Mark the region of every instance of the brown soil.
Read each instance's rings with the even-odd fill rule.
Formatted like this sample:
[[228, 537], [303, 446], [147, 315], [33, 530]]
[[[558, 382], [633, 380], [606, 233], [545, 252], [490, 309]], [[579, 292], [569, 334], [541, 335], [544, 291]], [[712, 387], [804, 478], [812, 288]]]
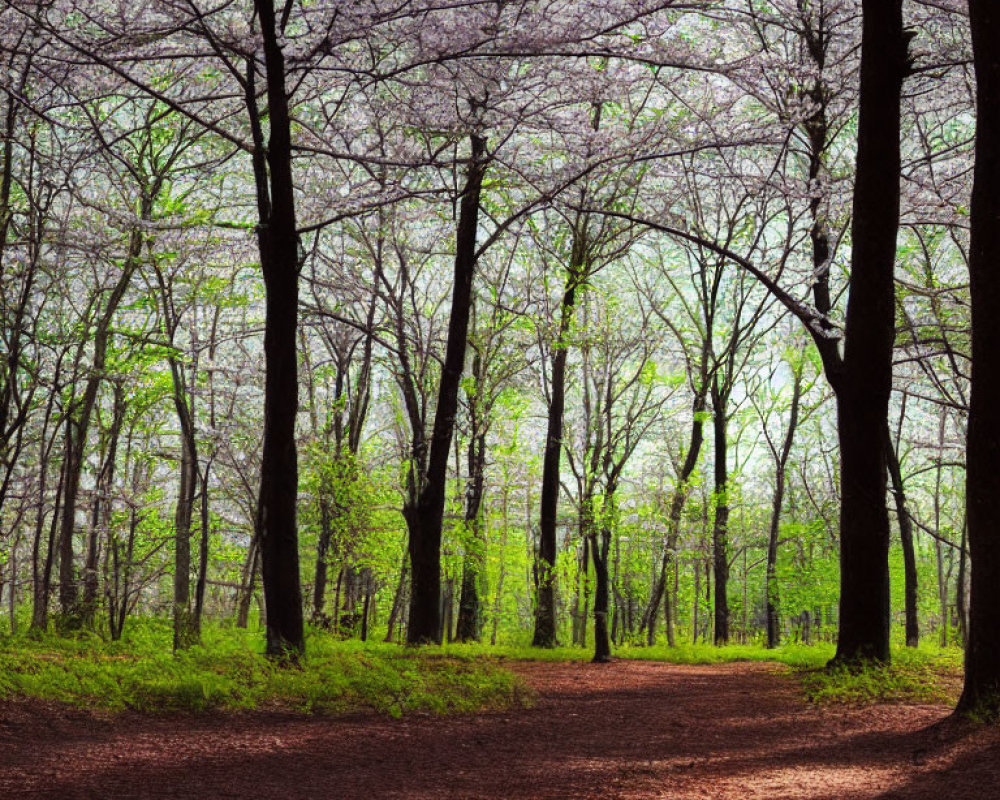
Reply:
[[883, 706], [855, 709], [819, 709], [806, 706], [780, 668], [759, 664], [681, 666], [620, 660], [609, 665], [522, 663], [513, 666], [538, 692], [538, 703], [532, 709], [445, 718], [312, 717], [269, 713], [151, 716], [131, 713], [107, 717], [27, 702], [0, 703], [0, 798], [364, 798], [671, 798], [855, 800], [861, 798], [928, 800], [1000, 797], [1000, 731], [951, 720], [943, 706]]

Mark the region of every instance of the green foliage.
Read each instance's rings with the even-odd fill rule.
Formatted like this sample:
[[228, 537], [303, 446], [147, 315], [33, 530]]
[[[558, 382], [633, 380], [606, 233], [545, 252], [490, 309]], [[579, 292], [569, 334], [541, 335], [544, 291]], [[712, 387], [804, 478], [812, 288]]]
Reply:
[[866, 663], [859, 666], [850, 665], [804, 670], [798, 674], [807, 697], [810, 701], [820, 704], [925, 703], [953, 704], [957, 700], [962, 664], [961, 651], [955, 648], [937, 649], [923, 647], [919, 649], [903, 648], [893, 652], [891, 664]]
[[73, 639], [45, 636], [35, 639], [13, 637], [0, 638], [0, 697], [30, 697], [113, 711], [131, 709], [150, 712], [231, 709], [285, 708], [298, 711], [342, 713], [368, 709], [393, 716], [415, 711], [445, 714], [506, 707], [528, 702], [531, 697], [515, 676], [499, 667], [493, 660], [467, 658], [432, 650], [407, 650], [391, 645], [339, 641], [317, 632], [308, 640], [308, 654], [299, 667], [281, 667], [267, 660], [259, 651], [259, 636], [256, 632], [206, 630], [203, 644], [175, 655], [171, 653], [169, 620], [134, 621], [128, 641], [110, 644], [91, 634]]

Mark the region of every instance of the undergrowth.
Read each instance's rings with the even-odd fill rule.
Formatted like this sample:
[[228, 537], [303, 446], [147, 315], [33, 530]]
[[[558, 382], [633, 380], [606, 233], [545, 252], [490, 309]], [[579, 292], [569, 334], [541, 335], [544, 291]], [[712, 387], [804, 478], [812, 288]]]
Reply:
[[492, 660], [446, 656], [438, 650], [410, 650], [391, 645], [336, 640], [326, 634], [313, 634], [307, 643], [307, 654], [298, 667], [276, 666], [260, 653], [260, 635], [243, 631], [207, 630], [203, 644], [174, 655], [170, 652], [169, 635], [153, 622], [137, 628], [125, 642], [107, 642], [92, 634], [71, 638], [53, 636], [0, 638], [0, 698], [21, 697], [35, 698], [102, 710], [183, 711], [273, 709], [341, 713], [370, 710], [397, 717], [408, 712], [457, 713], [508, 707], [529, 702], [531, 697], [519, 680]]
[[823, 705], [840, 704], [864, 705], [878, 703], [936, 703], [953, 705], [957, 700], [960, 689], [963, 656], [958, 648], [916, 648], [901, 648], [893, 650], [891, 664], [866, 663], [862, 665], [840, 665], [826, 669], [806, 669], [796, 672], [806, 696], [812, 702]]
[[[201, 645], [175, 655], [170, 651], [171, 633], [169, 620], [135, 620], [123, 642], [109, 642], [92, 633], [68, 637], [0, 636], [0, 698], [28, 697], [105, 710], [184, 711], [274, 709], [339, 713], [368, 710], [395, 716], [412, 712], [459, 713], [529, 704], [532, 693], [503, 664], [509, 660], [588, 661], [591, 650], [577, 647], [542, 649], [520, 646], [450, 645], [413, 649], [391, 644], [340, 640], [322, 631], [310, 632], [306, 656], [298, 667], [282, 667], [261, 655], [260, 632], [209, 627]], [[674, 648], [627, 646], [615, 650], [615, 658], [664, 661], [679, 664], [706, 664], [742, 661], [775, 662], [785, 665], [810, 701], [819, 704], [842, 704], [955, 702], [960, 687], [961, 653], [957, 648], [894, 648], [892, 665], [825, 668], [834, 651], [833, 645], [787, 645], [770, 651], [759, 645], [712, 646], [685, 644]]]

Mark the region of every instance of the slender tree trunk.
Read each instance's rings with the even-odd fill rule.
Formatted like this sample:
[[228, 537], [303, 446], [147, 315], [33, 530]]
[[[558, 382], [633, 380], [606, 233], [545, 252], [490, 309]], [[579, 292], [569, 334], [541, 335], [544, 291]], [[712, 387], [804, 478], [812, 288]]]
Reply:
[[320, 520], [320, 528], [317, 545], [317, 555], [314, 575], [312, 619], [313, 623], [327, 627], [329, 623], [329, 618], [324, 611], [333, 530], [332, 525], [332, 517], [329, 498], [324, 495], [319, 498]]
[[714, 610], [714, 642], [716, 646], [727, 645], [729, 640], [729, 615], [728, 592], [729, 566], [728, 541], [728, 521], [729, 517], [727, 451], [727, 421], [726, 406], [728, 402], [727, 393], [721, 390], [716, 377], [712, 386], [713, 408], [714, 455], [714, 493], [715, 513], [713, 521], [712, 550], [715, 595]]
[[852, 257], [843, 364], [833, 383], [837, 398], [838, 428], [841, 459], [841, 571], [839, 633], [835, 661], [889, 660], [889, 522], [886, 501], [886, 456], [884, 442], [892, 377], [892, 352], [894, 337], [894, 270], [900, 198], [900, 106], [902, 81], [907, 69], [907, 39], [903, 32], [901, 0], [863, 0], [857, 163], [852, 220]]
[[38, 467], [39, 481], [32, 550], [33, 597], [31, 631], [44, 632], [48, 625], [48, 608], [51, 585], [51, 575], [54, 556], [54, 529], [59, 518], [61, 493], [63, 476], [63, 466], [61, 465], [55, 496], [55, 504], [44, 559], [42, 559], [42, 538], [45, 529], [48, 475], [51, 465], [51, 453], [59, 437], [58, 424], [50, 437], [48, 433], [57, 394], [52, 392], [48, 401], [39, 439]]
[[393, 634], [403, 612], [406, 587], [408, 579], [409, 563], [409, 558], [407, 554], [403, 559], [391, 609], [387, 625], [387, 634], [385, 640], [387, 643], [393, 641]]
[[483, 500], [485, 471], [485, 434], [479, 433], [470, 440], [468, 450], [469, 484], [467, 488], [465, 518], [467, 540], [463, 563], [462, 581], [456, 637], [461, 642], [480, 640], [482, 626], [482, 612], [479, 588], [484, 565], [485, 538], [483, 534], [481, 509]]
[[91, 524], [88, 532], [83, 575], [83, 593], [80, 605], [80, 616], [83, 626], [93, 627], [98, 608], [100, 543], [106, 536], [111, 517], [111, 502], [116, 466], [119, 437], [124, 420], [126, 403], [123, 391], [119, 385], [115, 385], [112, 424], [108, 432], [105, 456], [95, 484], [95, 493], [91, 513]]
[[802, 368], [801, 363], [794, 373], [792, 401], [789, 416], [788, 426], [775, 465], [775, 481], [769, 530], [767, 557], [765, 594], [766, 598], [767, 632], [767, 648], [776, 648], [780, 643], [780, 611], [779, 592], [776, 575], [781, 515], [784, 501], [787, 473], [787, 466], [799, 420], [799, 412], [802, 390]]
[[180, 429], [181, 456], [179, 466], [179, 486], [174, 518], [174, 535], [175, 549], [173, 611], [173, 646], [175, 651], [185, 649], [198, 642], [197, 627], [191, 605], [191, 532], [198, 478], [196, 441], [192, 412], [186, 390], [182, 366], [176, 359], [170, 358], [170, 365], [173, 381], [173, 399]]
[[258, 533], [254, 531], [241, 576], [241, 587], [238, 594], [236, 627], [243, 629], [248, 628], [250, 610], [256, 586], [256, 579], [260, 564], [260, 550]]
[[[670, 571], [675, 579], [671, 582], [669, 573], [667, 576], [668, 585], [663, 592], [664, 624], [664, 628], [668, 647], [672, 648], [676, 646], [675, 624], [677, 563], [675, 559], [670, 566]], [[669, 586], [670, 582], [674, 586]]]
[[644, 627], [647, 631], [647, 642], [651, 647], [655, 642], [656, 618], [661, 599], [664, 597], [669, 569], [676, 550], [680, 527], [681, 517], [687, 497], [688, 483], [697, 463], [703, 441], [703, 434], [706, 391], [701, 391], [695, 396], [692, 408], [693, 416], [690, 438], [686, 456], [672, 496], [668, 520], [668, 526], [659, 573], [651, 594], [650, 601], [643, 614], [640, 624], [640, 632]]
[[[97, 320], [93, 340], [93, 363], [85, 384], [83, 394], [66, 415], [66, 471], [63, 483], [62, 514], [60, 533], [60, 587], [61, 625], [70, 628], [80, 627], [87, 615], [81, 606], [76, 570], [73, 539], [75, 534], [77, 503], [92, 415], [97, 402], [98, 391], [103, 380], [112, 321], [137, 268], [144, 237], [138, 227], [130, 232], [128, 249], [122, 272]], [[140, 216], [144, 221], [151, 218], [153, 202], [151, 196], [143, 199]]]
[[470, 157], [466, 184], [463, 190], [459, 215], [452, 301], [450, 313], [446, 354], [442, 372], [425, 483], [415, 504], [403, 508], [409, 533], [408, 547], [411, 564], [411, 593], [407, 641], [411, 644], [440, 642], [442, 634], [440, 612], [440, 550], [447, 477], [447, 465], [458, 406], [458, 393], [464, 368], [472, 300], [472, 286], [476, 263], [476, 243], [481, 191], [485, 167], [486, 141], [475, 133], [470, 138]]
[[491, 646], [496, 644], [500, 618], [502, 611], [502, 598], [506, 573], [506, 560], [504, 556], [507, 543], [509, 526], [509, 488], [505, 483], [502, 496], [502, 526], [498, 551], [500, 558], [500, 565], [493, 610], [492, 626], [490, 640]]
[[[582, 228], [575, 230], [571, 259], [560, 309], [560, 320], [557, 340], [553, 345], [551, 376], [539, 511], [539, 546], [536, 564], [538, 583], [534, 632], [532, 645], [538, 647], [554, 647], [557, 643], [557, 631], [555, 597], [555, 565], [557, 553], [557, 516], [560, 485], [560, 467], [563, 434], [568, 338], [579, 288], [585, 273], [586, 242]], [[584, 224], [578, 220], [578, 227]]]
[[907, 506], [904, 485], [898, 456], [887, 426], [885, 437], [887, 463], [896, 509], [904, 562], [904, 593], [906, 646], [917, 647], [919, 643], [918, 595], [917, 574], [912, 525]]
[[200, 477], [201, 488], [199, 557], [195, 595], [194, 624], [196, 635], [200, 641], [207, 585], [210, 536], [210, 499], [209, 490], [211, 466], [211, 456], [205, 465], [204, 472]]

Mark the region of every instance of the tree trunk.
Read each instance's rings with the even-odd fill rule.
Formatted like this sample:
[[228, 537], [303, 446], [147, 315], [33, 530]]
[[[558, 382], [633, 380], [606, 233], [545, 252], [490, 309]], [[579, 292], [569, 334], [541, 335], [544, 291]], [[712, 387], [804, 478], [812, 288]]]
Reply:
[[918, 597], [917, 574], [912, 525], [907, 506], [903, 480], [898, 456], [887, 426], [885, 437], [887, 464], [895, 503], [904, 563], [905, 631], [907, 647], [917, 647], [919, 643]]
[[852, 262], [845, 330], [845, 349], [842, 367], [833, 382], [837, 398], [838, 430], [841, 458], [841, 568], [839, 632], [835, 662], [889, 659], [889, 522], [886, 501], [886, 456], [884, 442], [892, 377], [892, 352], [894, 337], [894, 270], [900, 198], [900, 102], [903, 77], [907, 70], [907, 39], [903, 32], [901, 0], [863, 0], [857, 163], [852, 216]]
[[[329, 498], [324, 495], [319, 498], [320, 520], [320, 529], [317, 544], [317, 550], [315, 570], [314, 574], [312, 619], [313, 623], [325, 627], [329, 626], [329, 618], [325, 613], [324, 609], [330, 557], [330, 548], [333, 534], [332, 517]], [[337, 610], [335, 605], [335, 615]]]
[[173, 625], [173, 647], [175, 651], [185, 649], [198, 643], [197, 628], [191, 606], [191, 532], [198, 477], [196, 445], [194, 423], [185, 386], [182, 366], [176, 359], [170, 358], [170, 365], [173, 381], [173, 399], [180, 429], [181, 455], [179, 467], [180, 479], [174, 518], [175, 563], [174, 568]]
[[772, 503], [768, 542], [765, 593], [766, 600], [767, 648], [776, 648], [780, 643], [780, 607], [776, 573], [780, 527], [780, 519], [784, 501], [788, 463], [798, 424], [802, 387], [802, 363], [794, 371], [792, 403], [784, 439], [775, 464], [775, 484]]
[[[81, 397], [66, 414], [66, 467], [63, 485], [62, 512], [60, 532], [60, 588], [61, 624], [71, 629], [82, 625], [86, 614], [80, 603], [75, 562], [73, 538], [76, 530], [76, 509], [92, 414], [97, 403], [98, 391], [103, 380], [112, 321], [130, 283], [138, 264], [144, 239], [140, 228], [134, 228], [130, 233], [127, 253], [122, 272], [112, 290], [96, 324], [93, 340], [93, 362]], [[140, 218], [145, 220], [151, 219], [153, 200], [148, 196], [141, 201]]]
[[557, 538], [556, 533], [563, 431], [568, 343], [567, 339], [572, 322], [577, 293], [585, 273], [586, 244], [582, 230], [574, 230], [573, 248], [560, 310], [560, 318], [557, 341], [553, 345], [552, 366], [539, 512], [539, 545], [536, 563], [538, 582], [534, 632], [532, 646], [541, 647], [553, 647], [557, 645], [555, 595], [555, 565], [557, 553]]
[[256, 579], [260, 562], [260, 553], [259, 538], [256, 531], [254, 531], [241, 576], [241, 587], [238, 595], [237, 606], [237, 617], [236, 626], [245, 630], [248, 626], [250, 609], [256, 585]]
[[442, 634], [440, 612], [440, 549], [447, 476], [447, 465], [458, 406], [458, 393], [464, 368], [472, 300], [472, 286], [476, 263], [476, 242], [481, 191], [485, 167], [486, 141], [474, 133], [470, 138], [470, 156], [467, 179], [462, 195], [457, 234], [453, 295], [450, 313], [446, 354], [442, 372], [425, 482], [416, 503], [403, 508], [409, 534], [408, 548], [411, 564], [411, 593], [407, 641], [411, 644], [440, 642]]
[[113, 414], [111, 427], [108, 432], [105, 456], [95, 483], [95, 493], [91, 513], [91, 523], [88, 533], [83, 576], [83, 593], [80, 609], [81, 623], [87, 627], [93, 627], [98, 608], [100, 545], [102, 531], [106, 536], [110, 525], [112, 509], [111, 500], [116, 466], [119, 437], [124, 420], [126, 403], [121, 385], [115, 384], [114, 389]]
[[592, 661], [596, 663], [608, 663], [611, 659], [611, 650], [608, 621], [609, 605], [609, 581], [608, 560], [611, 538], [611, 530], [605, 525], [601, 528], [599, 545], [595, 533], [591, 534], [591, 551], [595, 572], [594, 615], [594, 655]]
[[713, 404], [714, 460], [714, 491], [715, 513], [713, 521], [712, 550], [715, 598], [714, 607], [714, 642], [716, 646], [727, 645], [729, 640], [729, 624], [728, 581], [729, 577], [728, 532], [729, 505], [728, 500], [727, 437], [727, 425], [726, 406], [728, 402], [727, 393], [721, 390], [717, 378], [713, 380], [712, 394]]
[[201, 490], [200, 515], [200, 536], [198, 569], [195, 595], [194, 626], [196, 635], [200, 641], [208, 576], [208, 568], [210, 533], [210, 502], [209, 489], [211, 466], [211, 456], [204, 467], [204, 473], [200, 476]]
[[484, 566], [485, 540], [482, 530], [482, 516], [481, 511], [484, 489], [485, 457], [485, 434], [479, 433], [470, 440], [468, 450], [469, 484], [467, 488], [465, 519], [467, 538], [464, 558], [456, 637], [461, 642], [481, 640], [482, 612], [479, 585]]
[[650, 600], [640, 622], [640, 632], [645, 627], [647, 631], [647, 641], [650, 646], [655, 644], [656, 618], [661, 599], [664, 597], [669, 569], [676, 550], [682, 513], [687, 496], [688, 482], [695, 469], [703, 441], [703, 433], [706, 392], [702, 391], [695, 396], [692, 408], [693, 417], [690, 438], [684, 463], [672, 496], [664, 547], [659, 573], [651, 594]]
[[[273, 0], [254, 0], [262, 36], [266, 74], [267, 117], [270, 136], [265, 146], [260, 128], [263, 116], [257, 112], [255, 98], [250, 108], [255, 140], [254, 167], [258, 204], [258, 242], [266, 296], [264, 343], [265, 369], [265, 408], [257, 526], [260, 539], [261, 568], [266, 614], [266, 651], [269, 656], [295, 662], [305, 649], [296, 516], [298, 473], [295, 431], [298, 408], [297, 344], [299, 253], [300, 244], [296, 224], [291, 152], [291, 128], [280, 30], [276, 21]], [[255, 94], [251, 86], [246, 95]]]
[[964, 689], [958, 705], [959, 712], [995, 721], [1000, 718], [1000, 537], [997, 532], [1000, 519], [1000, 401], [1000, 268], [1000, 195], [996, 194], [1000, 181], [1000, 55], [995, 44], [1000, 40], [1000, 8], [990, 0], [970, 0], [969, 5], [977, 86], [977, 111], [976, 155], [971, 212], [970, 281], [972, 312], [972, 367], [967, 454], [967, 503], [968, 537], [971, 559], [971, 588], [969, 614], [969, 640], [966, 653]]
[[57, 394], [52, 392], [48, 401], [39, 442], [38, 468], [39, 472], [38, 498], [36, 512], [32, 551], [33, 602], [30, 630], [37, 633], [44, 632], [48, 625], [48, 612], [55, 544], [55, 532], [59, 517], [62, 485], [64, 469], [61, 464], [55, 495], [55, 503], [43, 562], [42, 555], [42, 538], [45, 527], [46, 490], [52, 450], [59, 437], [58, 430], [60, 426], [56, 425], [51, 437], [48, 437], [49, 425]]
[[400, 569], [400, 573], [387, 625], [387, 634], [385, 640], [387, 642], [392, 642], [395, 629], [400, 620], [404, 607], [404, 599], [408, 577], [409, 565], [408, 553], [403, 559]]

